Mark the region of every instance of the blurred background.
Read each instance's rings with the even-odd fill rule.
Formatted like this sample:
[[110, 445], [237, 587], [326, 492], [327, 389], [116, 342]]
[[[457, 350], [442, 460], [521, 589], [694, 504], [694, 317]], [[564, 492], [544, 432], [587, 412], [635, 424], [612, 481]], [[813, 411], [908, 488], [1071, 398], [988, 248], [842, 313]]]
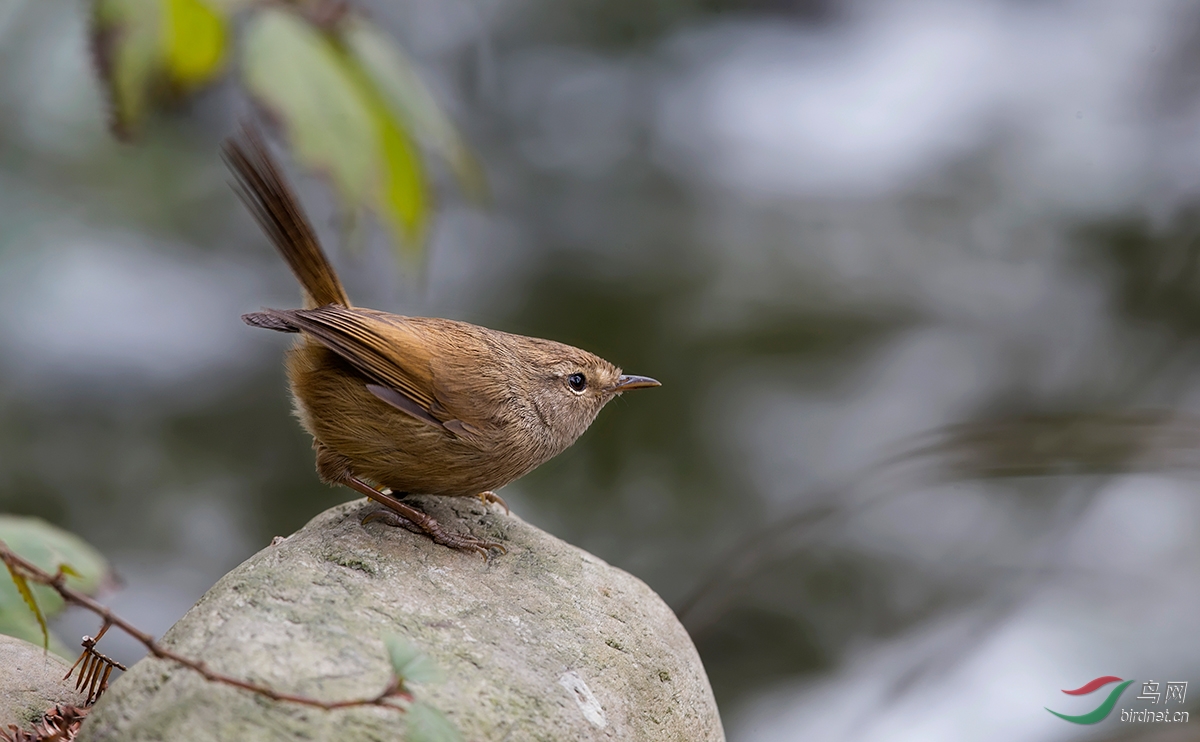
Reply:
[[[476, 150], [495, 197], [481, 209], [442, 187], [424, 268], [400, 265], [379, 230], [365, 229], [359, 250], [344, 249], [331, 193], [317, 178], [295, 176], [356, 303], [402, 313], [445, 316], [580, 345], [665, 386], [612, 404], [576, 446], [502, 493], [518, 515], [642, 578], [678, 612], [703, 657], [731, 740], [1200, 740], [1200, 481], [1200, 6], [1180, 0], [742, 0], [406, 0], [365, 6], [406, 48]], [[290, 415], [280, 358], [290, 338], [243, 326], [241, 312], [297, 305], [296, 285], [231, 191], [217, 148], [250, 107], [235, 84], [221, 84], [152, 127], [137, 145], [117, 144], [105, 129], [105, 105], [90, 64], [83, 6], [67, 0], [0, 0], [0, 512], [38, 515], [84, 536], [112, 559], [125, 585], [106, 600], [145, 630], [161, 635], [228, 569], [352, 493], [317, 483], [308, 439]], [[1043, 709], [1084, 714], [1101, 699], [1061, 694], [1103, 674], [1138, 679], [1118, 708], [1155, 708], [1133, 698], [1142, 681], [1189, 681], [1190, 724], [1066, 723]], [[67, 638], [96, 631], [93, 616], [69, 614], [58, 625]], [[114, 635], [106, 652], [131, 662], [141, 649]]]

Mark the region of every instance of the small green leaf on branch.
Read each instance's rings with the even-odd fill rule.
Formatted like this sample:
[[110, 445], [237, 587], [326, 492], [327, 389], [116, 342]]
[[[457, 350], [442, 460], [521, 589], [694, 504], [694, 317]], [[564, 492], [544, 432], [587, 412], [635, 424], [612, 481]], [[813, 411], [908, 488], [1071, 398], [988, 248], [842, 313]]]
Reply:
[[414, 702], [409, 708], [405, 717], [407, 727], [405, 738], [406, 742], [462, 742], [462, 738], [458, 731], [453, 725], [441, 712], [429, 705], [421, 702]]
[[438, 682], [443, 679], [443, 675], [436, 663], [404, 638], [394, 634], [386, 636], [384, 641], [388, 651], [393, 670], [397, 677], [406, 682], [425, 683]]

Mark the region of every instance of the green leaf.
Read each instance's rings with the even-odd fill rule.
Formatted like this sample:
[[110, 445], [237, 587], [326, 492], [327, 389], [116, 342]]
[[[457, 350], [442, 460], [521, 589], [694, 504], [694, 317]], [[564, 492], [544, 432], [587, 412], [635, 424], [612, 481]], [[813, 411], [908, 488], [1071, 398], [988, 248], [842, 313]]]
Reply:
[[[54, 574], [61, 568], [70, 587], [93, 596], [111, 576], [110, 567], [102, 555], [80, 538], [37, 518], [6, 515], [0, 515], [0, 538], [11, 550], [47, 572]], [[63, 609], [64, 601], [51, 587], [0, 577], [0, 633], [11, 635], [36, 643], [45, 641], [42, 630], [43, 619], [36, 618], [35, 613], [40, 612], [45, 617], [52, 617]], [[68, 652], [62, 642], [50, 635], [49, 639], [51, 650], [64, 655]], [[37, 608], [31, 611], [30, 598]]]
[[194, 88], [211, 80], [220, 72], [225, 56], [227, 41], [226, 19], [215, 7], [201, 0], [161, 0], [163, 7], [162, 48], [166, 72], [173, 83], [183, 88]]
[[31, 591], [26, 576], [11, 565], [6, 563], [10, 576], [24, 602], [33, 614], [40, 629], [43, 648], [48, 649], [49, 643], [49, 634], [44, 615], [41, 610]]
[[377, 164], [382, 156], [378, 140], [377, 123], [353, 76], [328, 38], [294, 13], [278, 8], [268, 8], [254, 18], [246, 32], [243, 53], [243, 69], [246, 86], [255, 98], [275, 116], [285, 128], [296, 158], [306, 167], [328, 175], [346, 209], [355, 211], [368, 204], [379, 185]]
[[227, 22], [222, 10], [206, 0], [94, 0], [91, 33], [97, 69], [108, 93], [114, 134], [121, 138], [129, 138], [137, 132], [154, 103], [193, 89], [215, 77], [221, 70], [227, 44]]
[[65, 575], [75, 577], [82, 578], [83, 575], [70, 565], [65, 563], [59, 565], [58, 570]]
[[433, 660], [420, 651], [404, 638], [397, 635], [388, 635], [384, 640], [393, 669], [397, 677], [407, 682], [424, 683], [439, 682], [443, 677], [442, 672]]
[[384, 223], [391, 229], [396, 245], [406, 251], [411, 258], [419, 257], [429, 209], [426, 180], [420, 158], [409, 136], [372, 81], [358, 62], [351, 57], [344, 55], [343, 60], [353, 76], [361, 94], [368, 105], [375, 125], [382, 157], [379, 163], [382, 170], [380, 183], [375, 193], [374, 204]]
[[138, 129], [145, 116], [150, 95], [150, 88], [161, 59], [161, 7], [158, 0], [96, 0], [93, 8], [91, 33], [93, 50], [99, 74], [107, 91], [111, 110], [111, 124], [114, 134], [120, 138], [129, 138]]
[[[12, 551], [53, 575], [64, 565], [69, 565], [67, 584], [71, 587], [92, 596], [111, 578], [112, 572], [107, 560], [93, 547], [76, 535], [36, 517], [5, 515], [0, 515], [0, 540], [4, 541]], [[36, 586], [34, 592], [44, 591], [57, 596], [50, 587]], [[47, 615], [53, 615], [55, 611], [48, 610]], [[39, 597], [42, 605], [48, 604]]]
[[487, 188], [481, 167], [451, 121], [422, 82], [410, 60], [390, 37], [364, 19], [352, 18], [343, 25], [342, 38], [348, 51], [370, 79], [392, 113], [400, 118], [417, 140], [436, 151], [449, 162], [462, 188], [475, 199], [486, 198]]
[[377, 196], [378, 207], [385, 221], [391, 228], [398, 245], [408, 248], [411, 257], [419, 257], [421, 241], [424, 235], [428, 207], [425, 181], [419, 158], [408, 137], [388, 112], [379, 106], [373, 109], [383, 151], [384, 182]]
[[244, 62], [247, 87], [283, 124], [297, 159], [307, 167], [329, 176], [347, 212], [353, 215], [364, 207], [371, 207], [393, 234], [394, 242], [412, 256], [418, 252], [425, 231], [429, 208], [428, 190], [420, 156], [403, 124], [363, 66], [340, 43], [340, 39], [327, 35], [297, 15], [279, 8], [264, 11], [253, 23], [246, 36]]
[[[33, 613], [25, 605], [19, 605], [17, 610], [0, 610], [0, 634], [15, 637], [36, 645], [44, 642], [41, 628]], [[48, 635], [48, 646], [50, 651], [62, 657], [73, 660], [79, 651], [72, 652], [63, 641], [51, 631]], [[0, 573], [0, 580], [15, 589], [13, 584], [4, 573]]]
[[406, 714], [406, 742], [462, 742], [462, 737], [458, 731], [453, 725], [440, 711], [422, 702], [415, 702], [409, 708]]

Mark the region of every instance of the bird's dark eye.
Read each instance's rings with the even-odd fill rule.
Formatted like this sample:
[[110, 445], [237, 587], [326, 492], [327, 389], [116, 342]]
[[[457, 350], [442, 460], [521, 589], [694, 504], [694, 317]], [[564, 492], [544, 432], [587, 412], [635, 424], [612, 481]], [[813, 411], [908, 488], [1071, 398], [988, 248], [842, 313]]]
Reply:
[[587, 384], [587, 380], [584, 374], [580, 373], [575, 373], [568, 376], [567, 379], [569, 386], [576, 392], [583, 392], [586, 388]]

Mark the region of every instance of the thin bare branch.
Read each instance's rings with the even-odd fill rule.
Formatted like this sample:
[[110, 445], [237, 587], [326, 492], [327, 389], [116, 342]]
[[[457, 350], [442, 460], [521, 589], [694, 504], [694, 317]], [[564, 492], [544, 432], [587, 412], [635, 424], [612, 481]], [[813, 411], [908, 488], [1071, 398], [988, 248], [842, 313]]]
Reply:
[[[177, 663], [199, 674], [210, 681], [242, 689], [278, 701], [282, 701], [329, 710], [363, 706], [375, 706], [404, 711], [404, 707], [397, 704], [396, 700], [411, 702], [413, 697], [405, 688], [402, 679], [396, 678], [377, 696], [336, 701], [326, 701], [298, 694], [285, 693], [260, 684], [232, 677], [212, 670], [204, 663], [176, 653], [158, 644], [154, 637], [139, 629], [92, 598], [67, 586], [66, 576], [62, 570], [52, 575], [12, 551], [4, 542], [0, 540], [0, 559], [10, 570], [24, 575], [26, 579], [52, 588], [68, 603], [81, 607], [100, 617], [104, 624], [96, 639], [84, 639], [85, 650], [73, 669], [81, 664], [87, 667], [91, 688], [88, 695], [94, 692], [96, 679], [105, 660], [123, 669], [119, 664], [93, 651], [89, 651], [108, 628], [114, 626], [140, 643], [155, 657]], [[104, 672], [100, 685], [106, 685], [111, 666]], [[84, 678], [85, 670], [81, 669], [80, 681]]]

